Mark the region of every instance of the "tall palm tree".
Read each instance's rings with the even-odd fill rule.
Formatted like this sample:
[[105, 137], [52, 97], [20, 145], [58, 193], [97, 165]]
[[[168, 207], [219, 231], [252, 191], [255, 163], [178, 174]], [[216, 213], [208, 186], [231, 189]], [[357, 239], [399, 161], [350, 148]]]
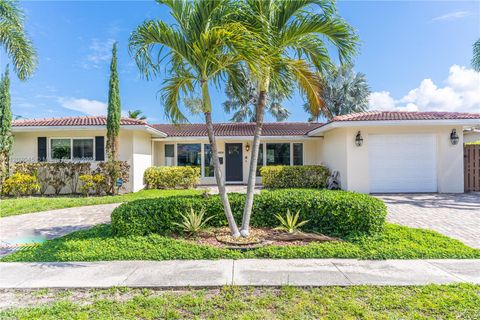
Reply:
[[350, 62], [352, 56], [356, 53], [357, 37], [351, 27], [337, 15], [336, 8], [333, 0], [246, 0], [240, 19], [246, 24], [257, 37], [257, 43], [264, 47], [265, 61], [270, 64], [260, 66], [255, 74], [258, 85], [258, 95], [256, 99], [256, 126], [252, 146], [247, 188], [247, 192], [243, 215], [241, 231], [242, 236], [248, 236], [252, 209], [259, 147], [265, 108], [269, 100], [270, 92], [281, 92], [288, 93], [291, 88], [297, 87], [304, 94], [313, 113], [317, 114], [321, 111], [328, 112], [321, 98], [322, 82], [318, 73], [328, 69], [333, 65], [327, 46], [335, 48], [338, 53], [341, 62]]
[[128, 118], [142, 120], [146, 120], [147, 118], [143, 113], [142, 111], [137, 109], [137, 110], [130, 111], [129, 109], [128, 114]]
[[351, 66], [346, 65], [332, 68], [323, 78], [324, 87], [321, 93], [327, 112], [323, 112], [314, 115], [308, 104], [304, 104], [304, 110], [310, 115], [309, 120], [318, 122], [320, 116], [330, 119], [335, 116], [347, 114], [355, 112], [362, 112], [368, 110], [368, 98], [370, 91], [365, 75], [362, 73], [355, 73]]
[[[240, 84], [237, 92], [229, 81], [226, 87], [225, 92], [227, 99], [222, 105], [227, 113], [234, 113], [230, 121], [237, 122], [243, 122], [247, 121], [252, 122], [256, 122], [256, 100], [258, 96], [258, 85], [248, 72], [248, 69], [242, 67], [243, 71], [239, 72], [237, 80]], [[270, 92], [269, 100], [265, 110], [277, 121], [285, 121], [290, 115], [290, 111], [280, 104], [285, 100], [290, 97], [293, 90], [288, 91], [290, 92]]]
[[[229, 20], [231, 16], [236, 10], [236, 4], [227, 0], [194, 1], [160, 0], [158, 2], [167, 6], [176, 23], [172, 24], [159, 20], [146, 21], [135, 29], [130, 38], [130, 51], [134, 56], [138, 66], [147, 79], [157, 75], [160, 71], [160, 62], [166, 58], [172, 67], [164, 82], [162, 98], [166, 114], [175, 124], [188, 121], [179, 104], [183, 96], [196, 95], [201, 97], [201, 110], [204, 115], [211, 147], [214, 166], [214, 171], [223, 207], [233, 236], [238, 237], [239, 231], [231, 210], [221, 171], [211, 113], [212, 109], [209, 85], [218, 84], [241, 61], [253, 61], [253, 57], [259, 57], [247, 30], [241, 23]], [[255, 66], [250, 67], [255, 71]]]
[[34, 72], [37, 64], [37, 56], [34, 48], [24, 29], [24, 15], [18, 5], [18, 1], [8, 0], [0, 0], [0, 45], [2, 45], [6, 51], [12, 62], [14, 70], [20, 80], [24, 80]]
[[475, 70], [480, 72], [480, 37], [475, 43], [473, 47], [473, 52], [472, 65], [474, 69]]

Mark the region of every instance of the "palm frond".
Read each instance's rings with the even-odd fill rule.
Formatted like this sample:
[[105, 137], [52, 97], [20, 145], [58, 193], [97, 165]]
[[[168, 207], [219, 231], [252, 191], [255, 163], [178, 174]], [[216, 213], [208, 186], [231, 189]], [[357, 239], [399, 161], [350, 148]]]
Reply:
[[195, 78], [191, 76], [185, 75], [176, 74], [171, 77], [166, 79], [162, 88], [162, 100], [164, 105], [165, 111], [165, 115], [174, 123], [183, 123], [187, 122], [187, 119], [181, 110], [179, 103], [182, 95], [185, 95], [194, 90], [194, 86]]
[[475, 70], [479, 72], [480, 72], [480, 39], [478, 39], [475, 43], [473, 47], [473, 52], [472, 65], [474, 69]]

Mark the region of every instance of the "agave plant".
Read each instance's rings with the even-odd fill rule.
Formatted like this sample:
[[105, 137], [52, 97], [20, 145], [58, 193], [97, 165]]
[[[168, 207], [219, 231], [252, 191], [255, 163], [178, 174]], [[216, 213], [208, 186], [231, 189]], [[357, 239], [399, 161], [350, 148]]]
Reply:
[[206, 213], [204, 207], [198, 212], [191, 207], [189, 213], [188, 211], [185, 215], [181, 214], [182, 219], [182, 223], [173, 223], [178, 226], [186, 233], [190, 235], [195, 235], [206, 228], [206, 224], [209, 220], [213, 218], [213, 216], [208, 217], [204, 218]]
[[299, 230], [299, 228], [309, 222], [309, 220], [299, 221], [299, 215], [300, 211], [297, 211], [295, 215], [292, 215], [289, 209], [287, 209], [287, 212], [285, 217], [280, 216], [282, 215], [277, 214], [276, 217], [280, 222], [282, 224], [278, 227], [274, 228], [274, 230], [278, 230], [285, 231], [289, 233], [293, 233]]

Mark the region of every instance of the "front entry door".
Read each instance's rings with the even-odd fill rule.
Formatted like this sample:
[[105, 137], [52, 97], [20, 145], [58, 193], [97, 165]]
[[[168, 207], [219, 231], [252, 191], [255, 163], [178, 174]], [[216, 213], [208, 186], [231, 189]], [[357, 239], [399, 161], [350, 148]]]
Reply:
[[242, 143], [226, 143], [225, 146], [226, 178], [226, 181], [235, 182], [243, 182], [243, 160], [242, 162], [243, 154]]

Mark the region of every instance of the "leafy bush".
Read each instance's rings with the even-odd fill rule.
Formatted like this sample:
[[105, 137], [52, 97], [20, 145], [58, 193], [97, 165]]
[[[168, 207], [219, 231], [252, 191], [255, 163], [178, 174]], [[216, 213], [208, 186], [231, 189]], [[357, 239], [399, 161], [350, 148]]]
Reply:
[[19, 173], [15, 173], [9, 177], [5, 180], [3, 185], [2, 192], [7, 195], [16, 196], [21, 196], [30, 195], [36, 193], [39, 189], [39, 185], [35, 176], [26, 174]]
[[330, 173], [328, 168], [320, 165], [307, 165], [305, 166], [267, 166], [260, 169], [262, 179], [262, 183], [265, 188], [316, 188], [321, 189], [326, 187], [326, 182]]
[[[368, 195], [344, 191], [291, 189], [264, 191], [255, 196], [251, 221], [254, 227], [275, 227], [279, 224], [275, 215], [279, 212], [285, 212], [289, 209], [295, 212], [300, 211], [300, 215], [309, 222], [304, 226], [304, 230], [323, 233], [328, 235], [346, 237], [361, 235], [372, 235], [381, 231], [385, 222], [386, 212], [386, 207], [382, 201]], [[180, 231], [177, 224], [182, 222], [181, 214], [192, 208], [199, 210], [204, 207], [207, 216], [213, 216], [209, 222], [209, 226], [226, 226], [227, 222], [223, 212], [223, 208], [219, 196], [215, 195], [206, 198], [202, 196], [179, 196], [155, 199], [149, 199], [123, 204], [112, 212], [112, 227], [115, 234], [120, 235], [144, 235], [152, 233], [167, 234]], [[237, 221], [241, 219], [245, 195], [232, 193], [229, 198], [232, 209]]]
[[92, 174], [88, 174], [86, 175], [82, 175], [78, 178], [81, 182], [81, 191], [84, 196], [88, 196], [90, 194], [94, 193], [97, 195], [101, 195], [102, 193], [105, 189], [105, 177], [99, 174], [90, 175]]
[[158, 167], [151, 167], [146, 170], [144, 174], [144, 180], [147, 189], [162, 189], [185, 188], [185, 189], [195, 187], [199, 183], [200, 175], [200, 168], [188, 166], [181, 167], [163, 166]]
[[124, 182], [121, 188], [125, 188], [126, 184], [129, 180], [129, 176], [130, 166], [126, 161], [112, 161], [100, 162], [97, 167], [94, 173], [95, 175], [98, 174], [104, 176], [104, 185], [105, 187], [104, 192], [108, 194], [116, 194], [116, 181], [120, 179]]

